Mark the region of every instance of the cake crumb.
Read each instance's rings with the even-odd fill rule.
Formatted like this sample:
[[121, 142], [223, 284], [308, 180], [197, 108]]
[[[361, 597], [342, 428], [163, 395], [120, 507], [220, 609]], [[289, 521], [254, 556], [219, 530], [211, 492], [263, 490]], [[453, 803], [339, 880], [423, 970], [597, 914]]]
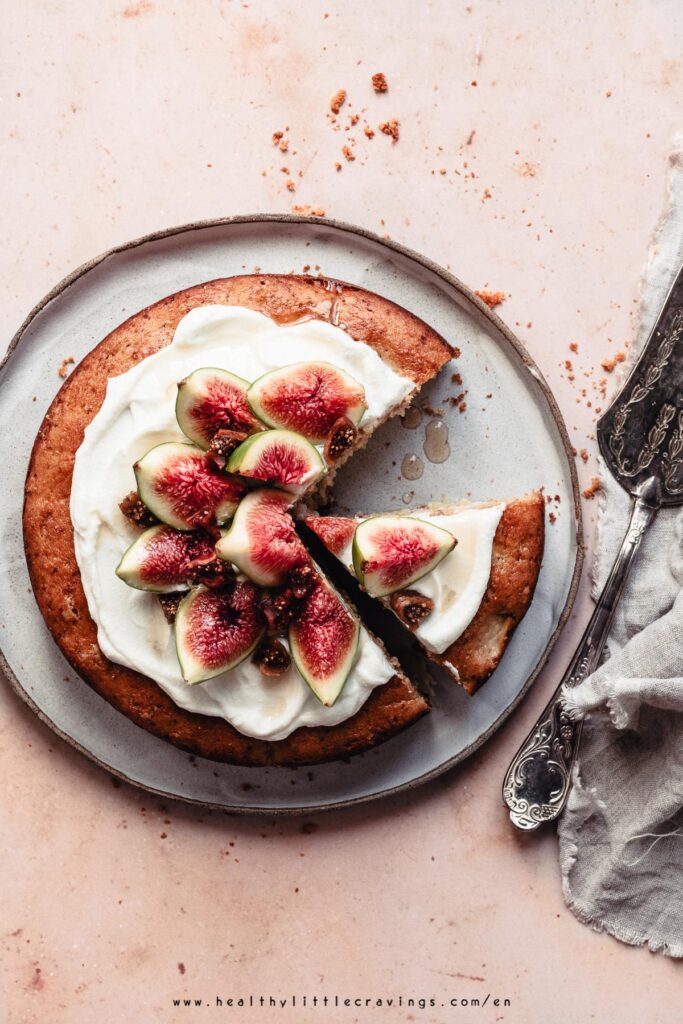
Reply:
[[582, 492], [584, 498], [591, 499], [601, 490], [601, 483], [599, 477], [593, 477], [589, 485]]
[[578, 344], [575, 342], [571, 342], [569, 345], [569, 350], [574, 353], [578, 353]]
[[556, 514], [552, 511], [549, 512], [549, 517], [548, 517], [551, 524], [554, 524], [556, 521]]
[[488, 307], [492, 309], [504, 302], [506, 297], [504, 292], [500, 291], [495, 292], [483, 290], [478, 290], [474, 292]]
[[608, 357], [602, 360], [601, 363], [602, 368], [607, 372], [612, 373], [617, 364], [621, 363], [626, 359], [624, 351], [619, 351], [612, 357]]
[[281, 152], [287, 152], [289, 147], [289, 142], [287, 138], [282, 138], [279, 142], [279, 148]]
[[184, 963], [180, 962], [177, 965], [178, 970], [181, 975], [184, 975], [186, 970]]
[[330, 102], [330, 109], [334, 115], [339, 114], [339, 113], [346, 100], [347, 96], [346, 90], [340, 89], [335, 93]]
[[587, 463], [588, 459], [588, 454], [587, 449], [583, 448], [582, 448], [579, 453], [581, 460], [585, 463]]
[[388, 83], [384, 73], [379, 72], [372, 75], [372, 85], [375, 92], [380, 93], [388, 92]]
[[[295, 205], [292, 207], [292, 211], [297, 214], [318, 217], [325, 217], [325, 210], [320, 207], [314, 207], [308, 204], [302, 205]], [[306, 265], [305, 269], [310, 270], [310, 265]]]
[[280, 131], [277, 131], [272, 134], [272, 141], [274, 145], [277, 145], [284, 136], [284, 132]]
[[287, 189], [292, 192], [295, 191], [295, 187], [296, 187], [294, 182], [292, 179], [288, 179], [285, 184]]
[[346, 160], [350, 162], [355, 161], [356, 158], [351, 149], [348, 145], [342, 146], [342, 152]]
[[369, 124], [365, 124], [363, 129], [365, 136], [369, 139], [374, 138], [375, 132]]
[[342, 167], [342, 165], [339, 161], [335, 162], [335, 169], [337, 172], [341, 171]]
[[391, 137], [393, 145], [399, 140], [400, 120], [394, 118], [387, 121], [380, 123], [379, 127], [381, 132]]
[[58, 370], [58, 375], [62, 378], [66, 378], [69, 372], [68, 366], [75, 363], [75, 358], [72, 356], [68, 356], [63, 359]]
[[458, 372], [456, 372], [451, 375], [451, 382], [459, 386], [463, 385], [462, 384], [462, 375]]

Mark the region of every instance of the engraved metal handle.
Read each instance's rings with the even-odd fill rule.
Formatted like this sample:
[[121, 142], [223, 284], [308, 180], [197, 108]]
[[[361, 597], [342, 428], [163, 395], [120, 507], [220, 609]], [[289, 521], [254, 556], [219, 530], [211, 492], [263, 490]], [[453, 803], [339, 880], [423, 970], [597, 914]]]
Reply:
[[520, 830], [532, 831], [544, 822], [555, 820], [561, 812], [569, 792], [572, 767], [580, 739], [582, 722], [572, 721], [563, 706], [560, 689], [577, 685], [597, 668], [618, 603], [644, 534], [657, 512], [660, 502], [660, 484], [651, 476], [637, 488], [628, 529], [612, 570], [575, 654], [558, 688], [511, 763], [503, 785], [503, 798], [509, 809], [512, 823]]

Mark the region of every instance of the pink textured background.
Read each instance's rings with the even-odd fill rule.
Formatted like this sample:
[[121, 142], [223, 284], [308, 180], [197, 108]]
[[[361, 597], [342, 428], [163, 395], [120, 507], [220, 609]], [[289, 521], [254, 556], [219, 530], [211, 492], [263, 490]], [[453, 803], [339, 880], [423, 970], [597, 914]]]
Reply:
[[[594, 452], [594, 386], [584, 374], [629, 342], [637, 284], [650, 234], [662, 208], [667, 155], [681, 115], [681, 21], [678, 0], [642, 2], [403, 2], [259, 2], [23, 0], [3, 11], [2, 112], [4, 337], [8, 338], [31, 306], [68, 271], [101, 250], [157, 228], [206, 217], [290, 209], [304, 203], [391, 236], [439, 260], [473, 287], [505, 291], [500, 313], [525, 341], [557, 395], [576, 446]], [[680, 967], [584, 929], [562, 905], [554, 834], [520, 839], [509, 826], [498, 797], [504, 768], [558, 678], [589, 611], [585, 585], [562, 642], [529, 698], [490, 744], [465, 766], [417, 793], [369, 808], [299, 821], [246, 820], [168, 805], [113, 781], [51, 736], [4, 686], [0, 688], [3, 872], [0, 909], [2, 939], [0, 1020], [62, 1023], [207, 1020], [350, 1021], [573, 1021], [668, 1022], [675, 1019]], [[247, 1011], [172, 1009], [173, 997], [224, 998], [247, 993], [436, 997], [436, 1009]], [[401, 120], [400, 142], [358, 130], [394, 116]], [[330, 97], [343, 86], [350, 96], [335, 131], [327, 116]], [[440, 1008], [452, 996], [485, 999], [484, 1010]], [[374, 95], [369, 76], [380, 69], [390, 81], [387, 95]], [[278, 152], [270, 135], [287, 127], [289, 153]], [[351, 134], [357, 139], [354, 163], [340, 155]], [[593, 475], [592, 457], [578, 466], [584, 487]], [[495, 995], [512, 999], [512, 1008], [495, 1008]], [[362, 114], [356, 129], [343, 131], [353, 113]]]

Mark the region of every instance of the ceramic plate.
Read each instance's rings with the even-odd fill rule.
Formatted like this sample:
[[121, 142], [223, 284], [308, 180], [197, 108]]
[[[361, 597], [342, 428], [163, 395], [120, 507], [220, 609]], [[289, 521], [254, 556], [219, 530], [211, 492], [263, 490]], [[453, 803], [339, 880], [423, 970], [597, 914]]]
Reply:
[[[5, 512], [0, 521], [0, 627], [6, 676], [18, 693], [56, 733], [110, 772], [157, 794], [239, 812], [303, 812], [367, 801], [424, 782], [466, 758], [491, 735], [527, 691], [544, 662], [573, 601], [581, 561], [577, 481], [565, 428], [549, 389], [521, 344], [457, 279], [423, 257], [352, 226], [310, 218], [255, 216], [196, 224], [166, 231], [129, 243], [85, 265], [60, 284], [32, 312], [14, 340], [1, 374], [0, 434], [9, 439], [3, 466]], [[545, 555], [534, 600], [494, 675], [474, 698], [439, 677], [430, 687], [433, 712], [401, 735], [365, 755], [309, 769], [244, 769], [193, 758], [138, 728], [102, 700], [70, 669], [46, 628], [31, 593], [23, 550], [20, 520], [25, 472], [36, 431], [60, 384], [57, 369], [66, 354], [78, 361], [121, 321], [168, 294], [209, 279], [249, 272], [301, 272], [304, 265], [386, 296], [419, 315], [462, 352], [457, 365], [467, 391], [465, 414], [442, 399], [457, 392], [448, 365], [421, 396], [444, 410], [451, 454], [444, 462], [430, 463], [423, 450], [429, 415], [411, 430], [397, 421], [386, 424], [337, 476], [334, 498], [340, 508], [369, 512], [460, 496], [474, 500], [520, 495], [542, 485], [552, 497], [556, 520], [548, 529]], [[408, 481], [401, 476], [402, 459], [412, 453], [424, 462], [421, 478]]]

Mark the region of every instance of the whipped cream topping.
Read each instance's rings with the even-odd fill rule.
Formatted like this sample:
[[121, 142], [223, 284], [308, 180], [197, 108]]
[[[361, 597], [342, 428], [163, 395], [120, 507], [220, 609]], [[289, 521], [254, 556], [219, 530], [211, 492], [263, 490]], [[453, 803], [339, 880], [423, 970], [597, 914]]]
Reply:
[[[433, 610], [417, 627], [415, 634], [427, 649], [441, 655], [468, 627], [480, 606], [490, 578], [494, 536], [505, 507], [505, 502], [480, 507], [464, 506], [446, 514], [420, 509], [410, 515], [426, 520], [450, 532], [457, 540], [456, 546], [436, 567], [408, 588], [430, 598], [434, 604]], [[337, 556], [353, 572], [352, 539]]]
[[261, 313], [240, 307], [212, 305], [193, 309], [179, 323], [172, 343], [120, 376], [109, 380], [103, 405], [87, 428], [75, 460], [71, 497], [75, 552], [90, 613], [98, 628], [98, 644], [107, 658], [153, 678], [180, 708], [224, 719], [245, 735], [271, 740], [283, 739], [300, 726], [332, 726], [356, 714], [374, 688], [388, 681], [395, 672], [386, 656], [362, 627], [356, 662], [334, 707], [328, 708], [319, 703], [294, 665], [281, 678], [267, 679], [248, 658], [235, 668], [204, 683], [190, 687], [181, 676], [172, 632], [154, 595], [128, 587], [114, 573], [123, 552], [139, 534], [118, 509], [118, 504], [135, 485], [132, 464], [153, 446], [166, 441], [186, 441], [177, 424], [174, 411], [177, 382], [201, 366], [221, 367], [252, 381], [272, 369], [294, 362], [324, 360], [347, 371], [365, 386], [367, 407], [360, 428], [371, 428], [412, 392], [415, 383], [393, 371], [368, 345], [357, 342], [339, 327], [313, 319], [280, 326]]

